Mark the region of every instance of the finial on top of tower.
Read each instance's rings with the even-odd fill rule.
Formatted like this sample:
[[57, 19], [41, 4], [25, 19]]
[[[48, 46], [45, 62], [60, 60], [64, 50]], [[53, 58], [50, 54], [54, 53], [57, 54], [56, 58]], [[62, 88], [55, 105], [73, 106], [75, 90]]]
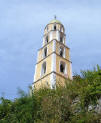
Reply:
[[55, 15], [54, 14], [54, 19], [49, 22], [50, 23], [56, 23], [61, 24], [61, 22], [57, 20], [57, 16]]
[[55, 14], [54, 17], [55, 21], [57, 17], [56, 16]]

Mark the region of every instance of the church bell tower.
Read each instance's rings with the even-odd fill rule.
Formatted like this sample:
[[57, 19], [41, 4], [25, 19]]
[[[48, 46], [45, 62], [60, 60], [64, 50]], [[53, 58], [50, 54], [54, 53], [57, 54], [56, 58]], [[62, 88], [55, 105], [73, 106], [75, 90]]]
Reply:
[[43, 40], [43, 44], [41, 48], [38, 51], [37, 62], [35, 68], [35, 73], [34, 77], [33, 88], [38, 89], [44, 87], [48, 87], [52, 89], [57, 87], [55, 86], [57, 85], [64, 85], [66, 79], [71, 79], [72, 81], [72, 70], [71, 66], [70, 55], [69, 56], [70, 49], [65, 45], [66, 37], [65, 33], [65, 29], [61, 22], [59, 21], [55, 18], [54, 20], [50, 21], [50, 23], [46, 25], [45, 29], [44, 30]]

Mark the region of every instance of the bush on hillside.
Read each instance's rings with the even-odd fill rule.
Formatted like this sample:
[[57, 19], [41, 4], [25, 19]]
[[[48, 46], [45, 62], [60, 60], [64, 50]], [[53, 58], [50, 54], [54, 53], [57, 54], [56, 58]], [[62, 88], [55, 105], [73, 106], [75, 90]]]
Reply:
[[20, 89], [21, 97], [16, 99], [13, 101], [1, 97], [0, 112], [0, 123], [48, 123], [100, 123], [101, 121], [101, 112], [98, 112], [97, 109], [98, 104], [98, 100], [101, 99], [101, 70], [99, 66], [97, 66], [97, 68], [93, 70], [81, 71], [81, 76], [76, 76], [74, 80], [73, 81], [67, 80], [66, 81], [66, 86], [64, 87], [60, 87], [62, 86], [57, 87], [55, 91], [53, 88], [53, 90], [45, 88], [41, 89], [30, 96], [22, 91]]

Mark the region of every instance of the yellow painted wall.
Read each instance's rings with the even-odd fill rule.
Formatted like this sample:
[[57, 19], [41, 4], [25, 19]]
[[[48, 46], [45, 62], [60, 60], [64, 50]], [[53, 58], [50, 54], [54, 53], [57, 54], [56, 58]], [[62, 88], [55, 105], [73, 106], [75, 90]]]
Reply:
[[[68, 78], [70, 78], [70, 62], [66, 60], [59, 56], [56, 56], [56, 72]], [[67, 74], [64, 74], [60, 72], [60, 61], [66, 62], [65, 63], [67, 66]]]
[[[47, 74], [49, 74], [51, 71], [51, 66], [52, 62], [51, 64], [52, 60], [52, 56], [51, 55], [39, 63], [37, 64], [36, 75], [36, 81]], [[42, 77], [41, 74], [42, 64], [46, 61], [46, 72]]]
[[[48, 24], [44, 31], [44, 34], [48, 34], [46, 33], [48, 32], [54, 29], [54, 24]], [[60, 30], [61, 24], [56, 24], [57, 31], [58, 30]], [[47, 30], [48, 27], [48, 31]]]
[[50, 87], [50, 75], [49, 75], [44, 78], [40, 80], [35, 83], [34, 82], [34, 87], [35, 89], [39, 89], [45, 87]]
[[48, 46], [45, 46], [38, 51], [38, 58], [37, 62], [42, 61], [40, 60], [45, 59], [43, 58], [44, 48], [48, 47], [47, 48], [47, 56], [52, 53], [53, 47], [53, 42], [51, 42], [46, 45]]
[[[44, 49], [45, 47], [40, 49], [38, 55], [38, 62], [40, 63], [37, 64], [36, 75], [36, 81], [42, 77], [41, 74], [42, 65], [45, 60], [46, 62], [46, 71], [45, 75], [50, 73], [51, 71], [52, 73], [51, 69], [52, 59], [52, 55], [48, 56], [50, 54], [53, 52], [53, 41], [51, 41], [47, 46], [48, 51], [47, 54], [48, 57], [46, 57], [44, 60], [43, 55]], [[69, 77], [70, 79], [70, 73], [71, 75], [70, 71], [71, 67], [70, 69], [70, 62], [68, 61], [67, 60], [70, 60], [69, 59], [69, 49], [67, 48], [65, 48], [66, 52], [65, 50], [66, 58], [66, 60], [64, 59], [61, 57], [57, 55], [56, 56], [56, 72], [62, 74], [60, 75], [64, 75], [65, 77]], [[67, 65], [67, 70], [68, 76], [66, 73], [65, 75], [62, 73], [61, 73], [59, 69], [61, 68], [59, 67], [60, 63], [59, 65], [60, 61], [62, 61], [66, 63]], [[63, 45], [61, 44], [56, 41], [56, 53], [59, 54], [59, 47]], [[39, 62], [40, 61], [42, 62]]]
[[59, 54], [59, 50], [60, 46], [63, 46], [65, 49], [65, 57], [68, 61], [70, 59], [69, 52], [69, 48], [64, 47], [64, 46], [61, 42], [61, 44], [58, 42], [56, 42], [56, 53]]
[[61, 85], [59, 86], [64, 86], [65, 84], [66, 79], [58, 75], [56, 75], [56, 85], [58, 86]]
[[[50, 80], [50, 78], [51, 74], [49, 75], [44, 78], [43, 78], [35, 83], [34, 84], [34, 88], [37, 90], [41, 88], [48, 87], [49, 89], [51, 85]], [[56, 85], [59, 86], [65, 86], [65, 82], [69, 81], [63, 77], [56, 74]]]

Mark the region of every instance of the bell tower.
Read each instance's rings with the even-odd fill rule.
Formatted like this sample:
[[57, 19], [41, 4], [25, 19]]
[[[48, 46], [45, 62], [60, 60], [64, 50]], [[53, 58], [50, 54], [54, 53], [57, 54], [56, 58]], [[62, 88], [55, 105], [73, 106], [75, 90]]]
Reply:
[[65, 45], [66, 37], [65, 33], [65, 29], [61, 22], [59, 21], [55, 18], [54, 20], [50, 21], [50, 23], [46, 25], [46, 26], [44, 30], [43, 40], [43, 44], [41, 48], [38, 51], [37, 62], [35, 68], [34, 81], [32, 86], [34, 87], [32, 88], [38, 89], [42, 87], [56, 88], [56, 85], [64, 85], [64, 83], [66, 79], [71, 79], [72, 81], [72, 71], [70, 57], [69, 53], [70, 49]]

